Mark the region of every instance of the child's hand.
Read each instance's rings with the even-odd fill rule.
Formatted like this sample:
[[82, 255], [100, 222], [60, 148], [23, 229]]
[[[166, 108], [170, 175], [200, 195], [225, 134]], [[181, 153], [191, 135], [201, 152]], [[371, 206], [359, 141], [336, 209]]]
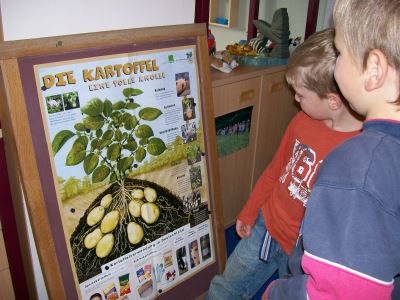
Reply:
[[236, 230], [238, 234], [241, 238], [244, 238], [250, 236], [252, 228], [252, 226], [246, 224], [241, 221], [242, 220], [237, 219], [236, 226]]

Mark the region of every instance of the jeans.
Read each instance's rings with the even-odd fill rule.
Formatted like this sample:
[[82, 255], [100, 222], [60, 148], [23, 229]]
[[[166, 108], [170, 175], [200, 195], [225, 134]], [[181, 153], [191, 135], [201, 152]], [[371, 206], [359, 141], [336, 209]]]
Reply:
[[278, 243], [272, 239], [270, 249], [271, 252], [267, 263], [259, 259], [260, 249], [264, 236], [266, 228], [264, 223], [263, 217], [261, 211], [252, 229], [250, 236], [240, 240], [236, 247], [228, 259], [223, 274], [215, 276], [212, 280], [209, 289], [208, 294], [206, 299], [211, 300], [228, 300], [251, 299], [268, 279], [274, 274], [276, 270], [279, 270], [279, 277], [285, 276], [289, 273], [287, 261], [288, 257]]

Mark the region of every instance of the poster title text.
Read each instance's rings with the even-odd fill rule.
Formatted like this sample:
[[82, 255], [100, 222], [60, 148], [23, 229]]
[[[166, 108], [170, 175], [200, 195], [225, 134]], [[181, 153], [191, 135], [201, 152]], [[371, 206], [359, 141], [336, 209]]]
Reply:
[[[155, 59], [151, 60], [145, 60], [130, 62], [123, 64], [118, 64], [103, 66], [99, 66], [94, 69], [82, 69], [82, 78], [84, 82], [92, 82], [94, 81], [120, 77], [125, 75], [126, 76], [133, 74], [148, 72], [154, 72], [160, 70]], [[58, 73], [54, 75], [50, 74], [46, 75], [42, 77], [43, 85], [46, 90], [54, 86], [65, 86], [68, 84], [76, 84], [75, 73], [71, 70], [72, 71], [67, 71]]]

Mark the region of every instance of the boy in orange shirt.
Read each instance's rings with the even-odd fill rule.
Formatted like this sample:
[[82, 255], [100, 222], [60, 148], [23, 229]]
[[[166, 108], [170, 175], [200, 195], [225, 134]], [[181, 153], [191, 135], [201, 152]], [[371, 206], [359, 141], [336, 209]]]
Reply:
[[296, 100], [303, 109], [293, 119], [286, 130], [279, 147], [273, 159], [261, 176], [245, 206], [238, 216], [236, 227], [237, 233], [242, 238], [229, 258], [224, 273], [213, 278], [208, 293], [208, 299], [250, 299], [271, 275], [278, 269], [280, 277], [287, 274], [287, 259], [297, 239], [301, 222], [314, 179], [325, 156], [337, 145], [359, 133], [362, 123], [351, 111], [338, 89], [333, 76], [336, 58], [335, 50], [333, 45], [334, 29], [327, 29], [311, 36], [302, 44], [296, 48], [289, 61], [286, 76], [287, 81], [294, 91]]

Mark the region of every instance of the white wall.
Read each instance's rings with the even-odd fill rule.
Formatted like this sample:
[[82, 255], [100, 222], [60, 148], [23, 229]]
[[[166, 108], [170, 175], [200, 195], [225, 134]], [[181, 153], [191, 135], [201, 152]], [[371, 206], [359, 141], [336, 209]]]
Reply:
[[71, 34], [133, 28], [178, 24], [194, 23], [195, 0], [76, 0], [61, 1], [53, 0], [0, 0], [4, 36], [4, 40], [14, 40]]
[[[194, 23], [195, 0], [92, 0], [70, 0], [66, 1], [48, 0], [0, 0], [0, 4], [4, 38], [5, 41], [44, 37], [72, 34], [113, 30], [146, 27], [169, 25]], [[47, 300], [48, 298], [31, 228], [29, 218], [25, 210], [28, 227], [29, 243], [30, 243], [37, 290], [39, 300]]]

